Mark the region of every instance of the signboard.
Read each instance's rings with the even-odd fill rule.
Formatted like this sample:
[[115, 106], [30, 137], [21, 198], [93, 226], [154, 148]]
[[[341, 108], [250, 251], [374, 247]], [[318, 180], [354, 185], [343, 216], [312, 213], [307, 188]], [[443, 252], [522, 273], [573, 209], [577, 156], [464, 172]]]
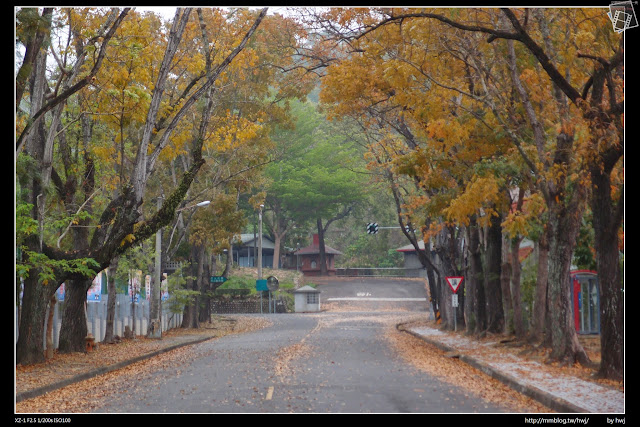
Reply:
[[459, 305], [458, 300], [458, 296], [457, 294], [453, 294], [452, 297], [452, 307], [458, 307]]
[[137, 304], [139, 303], [141, 295], [140, 294], [142, 286], [141, 287], [142, 279], [142, 270], [130, 270], [129, 275], [128, 294], [132, 301]]
[[87, 292], [87, 301], [92, 301], [94, 302], [101, 301], [102, 281], [102, 272], [93, 278], [92, 285]]
[[463, 280], [463, 277], [446, 277], [446, 279], [453, 292], [456, 293], [459, 287]]
[[224, 283], [227, 279], [226, 277], [222, 276], [211, 276], [210, 279], [210, 283]]
[[256, 281], [256, 290], [259, 291], [267, 291], [269, 290], [267, 286], [267, 280], [265, 279], [259, 279], [257, 280]]
[[367, 233], [370, 234], [377, 234], [379, 229], [379, 225], [376, 223], [368, 223], [367, 226]]

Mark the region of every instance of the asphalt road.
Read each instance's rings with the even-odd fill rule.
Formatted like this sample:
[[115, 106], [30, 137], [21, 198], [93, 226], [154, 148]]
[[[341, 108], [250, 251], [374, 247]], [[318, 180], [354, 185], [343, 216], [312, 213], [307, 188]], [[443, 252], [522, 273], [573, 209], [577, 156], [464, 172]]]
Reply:
[[[331, 304], [345, 304], [350, 310], [291, 314], [265, 314], [274, 325], [255, 332], [230, 336], [191, 346], [191, 357], [179, 363], [151, 369], [141, 377], [120, 379], [115, 396], [106, 400], [97, 412], [150, 413], [443, 413], [502, 412], [501, 408], [479, 398], [472, 398], [433, 377], [410, 366], [394, 353], [384, 335], [403, 317], [425, 312], [426, 307], [425, 295], [423, 283], [395, 281], [368, 283], [359, 279], [321, 285], [321, 303], [334, 297]], [[356, 310], [351, 306], [355, 302], [359, 304]], [[407, 303], [415, 309], [407, 310]]]

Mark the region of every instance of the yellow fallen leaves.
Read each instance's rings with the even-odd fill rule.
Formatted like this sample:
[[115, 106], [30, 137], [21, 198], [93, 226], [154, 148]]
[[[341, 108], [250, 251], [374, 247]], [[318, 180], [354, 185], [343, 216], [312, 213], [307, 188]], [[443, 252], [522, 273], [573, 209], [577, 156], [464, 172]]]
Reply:
[[416, 337], [390, 329], [386, 336], [399, 355], [417, 368], [437, 377], [444, 382], [463, 389], [465, 394], [478, 396], [501, 405], [511, 412], [533, 412], [548, 413], [553, 411], [537, 402], [517, 392], [500, 382], [454, 357], [449, 357], [445, 352], [430, 344]]
[[[97, 368], [106, 367], [171, 346], [176, 343], [171, 337], [190, 335], [200, 335], [204, 337], [218, 338], [227, 335], [248, 332], [270, 326], [269, 320], [227, 316], [213, 316], [210, 323], [202, 324], [200, 329], [184, 329], [178, 328], [165, 332], [163, 340], [151, 339], [140, 336], [133, 340], [126, 339], [116, 344], [100, 344], [98, 349], [90, 353], [55, 354], [52, 360], [39, 364], [25, 366], [21, 365], [16, 366], [15, 378], [16, 394], [42, 387], [91, 371]], [[185, 361], [192, 353], [188, 346], [179, 348], [133, 364], [119, 370], [111, 372], [56, 390], [44, 395], [16, 403], [15, 413], [80, 413], [89, 412], [96, 407], [95, 391], [99, 389], [103, 396], [118, 391], [115, 385], [120, 383], [121, 378], [132, 377], [149, 370], [151, 366], [162, 366], [179, 361]]]

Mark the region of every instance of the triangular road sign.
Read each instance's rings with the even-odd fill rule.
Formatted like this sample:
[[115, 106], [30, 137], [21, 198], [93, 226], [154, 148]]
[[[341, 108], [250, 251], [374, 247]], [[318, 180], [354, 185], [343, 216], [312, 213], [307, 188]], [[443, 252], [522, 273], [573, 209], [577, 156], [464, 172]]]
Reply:
[[453, 292], [456, 293], [459, 287], [463, 280], [463, 277], [446, 277], [446, 279]]

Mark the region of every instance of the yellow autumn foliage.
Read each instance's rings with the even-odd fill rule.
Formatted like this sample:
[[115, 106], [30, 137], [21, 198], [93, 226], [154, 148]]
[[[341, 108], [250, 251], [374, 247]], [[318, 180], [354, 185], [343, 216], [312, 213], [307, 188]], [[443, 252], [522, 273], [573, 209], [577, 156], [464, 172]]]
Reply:
[[468, 225], [470, 216], [478, 215], [483, 209], [486, 215], [480, 216], [478, 223], [484, 225], [493, 210], [491, 206], [499, 201], [501, 184], [498, 178], [492, 175], [486, 176], [474, 176], [472, 180], [467, 184], [462, 194], [455, 198], [443, 212], [447, 220], [463, 225]]

